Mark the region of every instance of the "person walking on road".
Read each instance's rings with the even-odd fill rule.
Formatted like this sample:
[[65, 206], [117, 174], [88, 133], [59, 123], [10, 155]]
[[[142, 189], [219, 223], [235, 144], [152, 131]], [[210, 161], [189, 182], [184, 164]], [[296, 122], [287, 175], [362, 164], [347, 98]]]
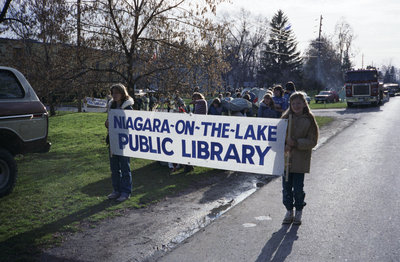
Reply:
[[[108, 195], [108, 199], [116, 199], [116, 201], [121, 202], [126, 201], [130, 197], [132, 189], [132, 179], [130, 167], [130, 158], [125, 156], [113, 155], [109, 149], [110, 159], [110, 164], [113, 192]], [[108, 111], [112, 109], [133, 110], [134, 101], [129, 95], [125, 86], [121, 84], [116, 84], [111, 86], [110, 90], [113, 99], [109, 101], [108, 107]], [[110, 127], [109, 126], [108, 117], [105, 123], [106, 128]], [[109, 139], [107, 139], [107, 143], [109, 144]]]
[[[284, 176], [282, 182], [283, 203], [287, 210], [286, 214], [283, 220], [282, 224], [288, 224], [292, 223], [299, 226], [301, 223], [302, 212], [303, 208], [306, 204], [304, 201], [305, 197], [305, 193], [303, 189], [304, 185], [304, 175], [310, 171], [311, 157], [312, 150], [317, 144], [319, 132], [317, 123], [314, 116], [311, 112], [307, 102], [303, 94], [295, 91], [290, 97], [290, 106], [287, 111], [286, 110], [282, 116], [283, 119], [288, 119], [290, 114], [292, 115], [292, 123], [288, 124], [292, 126], [291, 133], [291, 137], [286, 138], [285, 152], [289, 154], [289, 167], [288, 182]], [[294, 216], [293, 212], [293, 208], [297, 209]]]

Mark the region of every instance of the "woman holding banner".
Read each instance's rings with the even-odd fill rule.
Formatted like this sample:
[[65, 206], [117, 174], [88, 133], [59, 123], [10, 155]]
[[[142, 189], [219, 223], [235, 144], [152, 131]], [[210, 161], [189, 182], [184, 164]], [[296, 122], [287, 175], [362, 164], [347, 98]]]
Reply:
[[[305, 194], [303, 189], [304, 185], [304, 174], [310, 172], [310, 166], [312, 149], [317, 145], [319, 130], [314, 116], [311, 112], [307, 102], [302, 93], [294, 92], [290, 97], [290, 108], [283, 114], [282, 118], [289, 119], [288, 130], [288, 134], [286, 141], [285, 151], [289, 156], [289, 165], [285, 167], [288, 169], [288, 176], [283, 178], [282, 182], [283, 188], [283, 203], [287, 210], [286, 214], [283, 220], [282, 224], [288, 224], [292, 223], [296, 225], [301, 225], [302, 208], [307, 204], [304, 202]], [[294, 206], [296, 210], [295, 216], [293, 213]]]
[[[108, 199], [116, 199], [119, 203], [129, 199], [132, 189], [132, 179], [130, 167], [130, 158], [128, 157], [117, 155], [112, 155], [110, 150], [109, 152], [110, 156], [110, 164], [113, 192], [108, 195]], [[125, 86], [121, 84], [115, 84], [111, 86], [110, 90], [112, 98], [108, 104], [108, 111], [112, 109], [133, 110], [134, 101], [129, 95]], [[108, 128], [109, 124], [107, 119], [104, 125]], [[107, 143], [109, 142], [107, 138]]]

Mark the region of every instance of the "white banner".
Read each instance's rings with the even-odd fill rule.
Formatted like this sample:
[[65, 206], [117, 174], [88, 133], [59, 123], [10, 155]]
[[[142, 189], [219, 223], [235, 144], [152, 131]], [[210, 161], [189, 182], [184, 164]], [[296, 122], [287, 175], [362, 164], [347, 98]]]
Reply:
[[102, 99], [96, 98], [86, 97], [86, 102], [88, 106], [101, 107], [105, 108], [107, 105], [107, 101], [106, 99]]
[[282, 175], [284, 171], [284, 147], [287, 124], [287, 120], [266, 118], [221, 116], [188, 114], [147, 111], [119, 110], [109, 110], [109, 124], [110, 146], [113, 154], [154, 160], [220, 169], [274, 175]]

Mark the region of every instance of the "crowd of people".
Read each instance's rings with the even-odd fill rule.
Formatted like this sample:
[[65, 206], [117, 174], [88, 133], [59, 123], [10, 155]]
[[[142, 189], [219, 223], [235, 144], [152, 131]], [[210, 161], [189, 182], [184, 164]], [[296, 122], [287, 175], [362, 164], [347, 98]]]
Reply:
[[[172, 96], [149, 93], [134, 98], [134, 110], [157, 111], [189, 113], [197, 113], [213, 115], [225, 115], [238, 116], [279, 118], [288, 107], [289, 98], [292, 93], [296, 91], [294, 83], [290, 81], [286, 84], [284, 89], [281, 85], [277, 85], [267, 90], [261, 101], [258, 101], [258, 96], [250, 91], [244, 92], [237, 88], [234, 92], [228, 91], [224, 93], [219, 93], [218, 96], [208, 101], [203, 94], [199, 92], [198, 88], [194, 90], [192, 100], [197, 102], [190, 102], [186, 104], [183, 98], [177, 92]], [[230, 108], [228, 104], [235, 100], [243, 107], [239, 110]], [[245, 100], [249, 101], [249, 104], [243, 104]]]
[[[233, 96], [230, 91], [220, 95], [208, 103], [203, 94], [195, 90], [190, 103], [186, 106], [183, 99], [177, 93], [172, 103], [168, 98], [167, 110], [182, 113], [191, 112], [195, 114], [212, 115], [253, 116], [268, 118], [277, 118], [290, 119], [288, 129], [294, 132], [288, 132], [285, 141], [285, 152], [289, 157], [286, 168], [288, 177], [282, 177], [282, 194], [283, 204], [287, 210], [282, 223], [301, 225], [302, 210], [305, 205], [304, 178], [305, 173], [309, 173], [310, 167], [312, 148], [316, 146], [318, 139], [318, 126], [305, 98], [301, 92], [297, 92], [293, 82], [287, 82], [284, 89], [281, 85], [277, 85], [270, 89], [263, 95], [263, 100], [257, 103], [258, 97], [250, 91], [244, 92], [237, 90]], [[131, 193], [132, 179], [129, 157], [114, 155], [110, 153], [110, 165], [113, 191], [107, 198], [122, 202], [129, 199]], [[110, 89], [112, 98], [108, 105], [108, 109], [136, 110], [156, 110], [158, 101], [153, 95], [136, 98], [136, 104], [129, 95], [126, 88], [121, 84], [115, 84]], [[186, 172], [193, 170], [193, 166], [167, 163], [172, 172], [183, 166]], [[236, 99], [241, 99], [234, 107], [228, 106]], [[108, 120], [104, 124], [108, 128]], [[295, 207], [296, 213], [292, 212]]]

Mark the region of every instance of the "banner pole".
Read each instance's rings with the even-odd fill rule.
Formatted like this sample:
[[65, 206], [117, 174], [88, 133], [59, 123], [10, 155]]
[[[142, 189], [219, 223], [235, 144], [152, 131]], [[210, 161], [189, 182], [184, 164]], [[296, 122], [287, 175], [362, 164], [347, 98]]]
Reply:
[[[288, 182], [289, 176], [289, 172], [290, 162], [289, 164], [290, 158], [290, 150], [286, 155], [286, 164], [285, 177], [285, 181]], [[288, 127], [288, 137], [291, 138], [292, 124], [292, 114], [289, 114]]]

